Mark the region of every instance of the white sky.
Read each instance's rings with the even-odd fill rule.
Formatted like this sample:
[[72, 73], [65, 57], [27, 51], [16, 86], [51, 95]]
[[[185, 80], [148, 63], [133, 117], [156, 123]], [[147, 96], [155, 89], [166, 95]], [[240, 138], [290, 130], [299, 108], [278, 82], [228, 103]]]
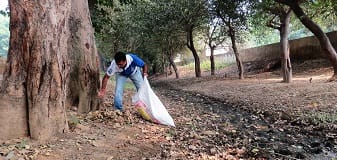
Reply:
[[5, 10], [8, 5], [8, 0], [0, 0], [0, 10]]

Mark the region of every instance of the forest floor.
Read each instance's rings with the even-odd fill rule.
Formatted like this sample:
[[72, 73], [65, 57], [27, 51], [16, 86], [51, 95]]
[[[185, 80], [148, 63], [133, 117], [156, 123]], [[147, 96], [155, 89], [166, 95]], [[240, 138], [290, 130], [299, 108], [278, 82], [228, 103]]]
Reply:
[[333, 160], [337, 158], [337, 82], [326, 82], [334, 72], [326, 61], [318, 60], [312, 60], [293, 64], [294, 83], [281, 83], [280, 69], [261, 73], [247, 73], [245, 80], [239, 80], [235, 74], [235, 67], [221, 71], [215, 76], [207, 76], [210, 72], [203, 72], [201, 78], [193, 78], [194, 72], [190, 71], [181, 72], [181, 79], [175, 79], [173, 75], [153, 78], [150, 82], [155, 92], [164, 104], [174, 120], [176, 127], [169, 127], [152, 123], [142, 119], [132, 105], [131, 100], [135, 89], [127, 89], [124, 96], [125, 112], [112, 111], [113, 85], [109, 85], [109, 90], [104, 102], [102, 110], [83, 115], [78, 114], [69, 107], [69, 116], [70, 132], [42, 144], [26, 138], [8, 141], [0, 145], [0, 158], [6, 159], [65, 159], [106, 160], [119, 159], [123, 160], [158, 159], [226, 159], [230, 160], [247, 159], [321, 159]]

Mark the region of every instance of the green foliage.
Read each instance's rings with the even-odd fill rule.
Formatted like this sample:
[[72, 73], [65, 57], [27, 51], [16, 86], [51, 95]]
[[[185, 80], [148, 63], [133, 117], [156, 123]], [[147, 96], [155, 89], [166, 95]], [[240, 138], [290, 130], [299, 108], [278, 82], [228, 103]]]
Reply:
[[70, 130], [74, 130], [79, 123], [80, 125], [80, 121], [75, 115], [71, 115], [68, 121], [69, 128]]
[[9, 16], [9, 7], [6, 1], [7, 7], [3, 9], [5, 10], [0, 10], [0, 15]]
[[128, 37], [126, 34], [127, 27], [125, 19], [122, 15], [123, 15], [123, 6], [117, 1], [108, 1], [110, 2], [103, 1], [99, 1], [99, 3], [95, 5], [95, 9], [92, 14], [92, 21], [95, 29], [95, 33], [98, 52], [106, 58], [110, 59], [114, 55], [112, 54], [122, 49], [121, 45], [126, 41], [126, 37]]
[[127, 81], [125, 84], [125, 89], [136, 91], [136, 89], [134, 85], [131, 81]]
[[[185, 11], [190, 10], [197, 12], [192, 9], [182, 7], [181, 4], [191, 4], [191, 1], [170, 1], [166, 0], [154, 1], [146, 1], [138, 0], [140, 1], [135, 1], [131, 4], [126, 4], [122, 5], [116, 1], [112, 4], [101, 3], [96, 5], [93, 21], [96, 32], [96, 41], [99, 52], [106, 58], [111, 58], [114, 53], [119, 50], [135, 52], [146, 61], [149, 65], [161, 70], [164, 70], [164, 65], [167, 58], [174, 57], [179, 53], [181, 54], [186, 46], [186, 35], [184, 31], [187, 19], [181, 15], [187, 16], [186, 15]], [[200, 0], [194, 2], [204, 2]], [[195, 14], [189, 16], [195, 16]], [[192, 4], [197, 4], [193, 2]]]
[[9, 17], [0, 14], [0, 57], [7, 57], [9, 46], [9, 38], [10, 34], [9, 27]]
[[[250, 29], [250, 34], [249, 38], [252, 46], [257, 46], [275, 43], [279, 41], [279, 32], [275, 29], [270, 28], [265, 25], [280, 11], [278, 9], [285, 7], [285, 6], [274, 2], [274, 0], [264, 0], [262, 1], [257, 1], [252, 6], [255, 11], [252, 17], [249, 21]], [[308, 15], [326, 32], [332, 31], [337, 29], [336, 20], [337, 6], [335, 2], [331, 0], [321, 0], [317, 1], [306, 1], [306, 3], [303, 3], [301, 7], [304, 8]], [[313, 35], [308, 29], [304, 27], [297, 17], [293, 15], [291, 19], [291, 23], [290, 30], [289, 39], [297, 39]]]
[[20, 150], [25, 149], [27, 144], [27, 139], [23, 139], [25, 140], [22, 140], [19, 144], [15, 145], [16, 148]]
[[[212, 0], [210, 4], [213, 4], [212, 9], [212, 14], [216, 14], [217, 18], [221, 21], [221, 25], [225, 26], [225, 31], [229, 37], [231, 37], [235, 38], [235, 43], [239, 43], [244, 44], [247, 40], [247, 36], [243, 36], [249, 32], [247, 32], [249, 28], [248, 22], [249, 18], [253, 11], [250, 6], [251, 6], [254, 1], [248, 0]], [[239, 46], [238, 44], [235, 45]]]
[[[146, 61], [153, 70], [159, 71], [163, 71], [165, 66], [168, 66], [168, 57], [174, 57], [178, 54], [186, 55], [189, 51], [186, 52], [186, 30], [193, 26], [193, 36], [195, 43], [195, 47], [200, 53], [204, 50], [205, 40], [211, 40], [213, 44], [221, 45], [224, 38], [226, 40], [225, 44], [229, 44], [228, 35], [228, 25], [224, 24], [229, 21], [235, 29], [238, 40], [239, 46], [246, 48], [279, 42], [279, 31], [265, 26], [272, 16], [271, 10], [266, 7], [276, 6], [281, 8], [285, 6], [275, 4], [273, 0], [265, 0], [261, 1], [249, 0], [212, 0], [208, 1], [202, 0], [114, 0], [99, 0], [92, 14], [92, 19], [95, 29], [96, 42], [98, 50], [105, 58], [112, 59], [114, 53], [119, 50], [135, 52]], [[325, 31], [330, 31], [336, 29], [335, 21], [336, 13], [336, 4], [331, 0], [322, 0], [303, 4], [310, 15], [322, 25]], [[291, 27], [290, 39], [300, 38], [311, 34], [293, 15]], [[213, 33], [208, 32], [215, 26], [217, 26]]]

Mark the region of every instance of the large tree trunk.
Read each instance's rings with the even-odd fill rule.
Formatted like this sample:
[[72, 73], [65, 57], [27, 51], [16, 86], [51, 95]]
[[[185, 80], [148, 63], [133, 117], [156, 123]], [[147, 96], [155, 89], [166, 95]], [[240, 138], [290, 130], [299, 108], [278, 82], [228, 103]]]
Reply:
[[55, 0], [17, 1], [9, 1], [10, 11], [10, 45], [7, 64], [2, 85], [0, 99], [0, 139], [4, 140], [24, 136], [31, 136], [31, 138], [39, 140], [47, 140], [52, 136], [67, 131], [68, 128], [66, 116], [65, 102], [66, 96], [66, 86], [69, 67], [67, 51], [67, 41], [69, 34], [67, 23], [71, 4], [69, 0], [60, 2]]
[[187, 46], [191, 51], [193, 55], [195, 63], [195, 73], [196, 77], [201, 77], [201, 71], [200, 64], [200, 60], [196, 50], [194, 46], [193, 37], [193, 27], [189, 27], [187, 30]]
[[68, 51], [69, 56], [72, 63], [70, 75], [68, 98], [72, 106], [78, 106], [78, 111], [82, 113], [86, 113], [92, 110], [97, 110], [99, 105], [98, 97], [96, 99], [97, 91], [99, 88], [99, 57], [96, 49], [94, 37], [94, 32], [90, 18], [89, 8], [88, 5], [88, 1], [84, 1], [72, 0], [72, 5], [71, 13], [69, 21], [69, 26], [71, 33], [71, 37], [68, 41], [69, 46]]
[[330, 40], [320, 27], [307, 16], [299, 5], [300, 1], [298, 0], [275, 0], [275, 1], [289, 6], [300, 20], [304, 26], [306, 26], [316, 37], [318, 39], [321, 46], [324, 52], [330, 61], [332, 65], [334, 70], [334, 74], [330, 80], [332, 80], [332, 81], [337, 79], [337, 55], [335, 50], [331, 44]]
[[284, 18], [281, 19], [281, 24], [282, 22], [280, 29], [280, 40], [282, 52], [282, 58], [281, 62], [282, 64], [283, 82], [290, 83], [292, 82], [292, 68], [289, 53], [289, 44], [288, 37], [290, 28], [289, 26], [290, 22], [291, 10], [289, 10], [284, 17]]
[[244, 71], [243, 64], [241, 59], [240, 54], [238, 51], [236, 44], [235, 30], [232, 28], [230, 24], [227, 24], [227, 25], [229, 28], [229, 35], [231, 39], [233, 51], [235, 55], [239, 73], [239, 79], [244, 79], [244, 74], [243, 76]]

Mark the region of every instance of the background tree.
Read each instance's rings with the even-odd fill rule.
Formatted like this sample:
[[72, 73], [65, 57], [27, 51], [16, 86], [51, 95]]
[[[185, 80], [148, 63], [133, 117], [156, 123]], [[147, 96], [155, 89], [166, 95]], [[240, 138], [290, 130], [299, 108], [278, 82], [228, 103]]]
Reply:
[[267, 26], [276, 30], [279, 31], [280, 41], [280, 50], [282, 50], [281, 61], [281, 67], [283, 79], [283, 82], [287, 82], [288, 83], [292, 82], [292, 68], [290, 58], [289, 43], [288, 36], [289, 38], [290, 28], [290, 23], [291, 9], [288, 9], [290, 8], [285, 6], [274, 2], [275, 1], [270, 1], [266, 0], [256, 4], [256, 8], [255, 8], [257, 11], [253, 19], [254, 19], [256, 25], [258, 23], [257, 27], [261, 26], [261, 22], [265, 22]]
[[[179, 77], [178, 71], [174, 64], [173, 59], [186, 43], [185, 37], [186, 37], [179, 22], [180, 18], [175, 15], [176, 11], [175, 5], [172, 1], [162, 0], [160, 1], [135, 1], [130, 4], [125, 4], [121, 5], [116, 2], [110, 6], [100, 5], [109, 16], [106, 16], [98, 15], [99, 23], [98, 31], [99, 30], [103, 29], [103, 31], [98, 33], [104, 36], [101, 36], [99, 35], [99, 42], [99, 46], [105, 46], [105, 50], [115, 50], [110, 48], [119, 48], [128, 51], [134, 52], [141, 56], [149, 65], [152, 69], [151, 72], [155, 73], [159, 71], [163, 72], [167, 66], [166, 63], [168, 61], [170, 65], [174, 66], [176, 74]], [[108, 17], [107, 23], [103, 23], [106, 19]], [[116, 24], [115, 26], [110, 24]], [[105, 38], [100, 38], [100, 37], [107, 37]], [[123, 37], [121, 39], [117, 37]]]
[[210, 9], [210, 16], [209, 23], [208, 27], [205, 32], [206, 34], [206, 43], [207, 43], [210, 50], [210, 57], [211, 71], [211, 75], [214, 75], [215, 73], [215, 67], [214, 56], [214, 52], [215, 48], [222, 45], [226, 38], [224, 34], [225, 32], [226, 34], [225, 28], [219, 23], [219, 19], [216, 18], [216, 13], [213, 13]]
[[239, 78], [242, 79], [244, 78], [243, 71], [244, 73], [244, 69], [241, 57], [240, 56], [237, 45], [237, 34], [241, 31], [243, 31], [247, 29], [247, 22], [249, 15], [249, 11], [250, 1], [244, 0], [215, 0], [211, 2], [214, 4], [214, 9], [217, 14], [217, 15], [222, 21], [223, 25], [227, 26], [226, 27], [226, 32], [230, 38], [231, 40], [232, 47], [235, 55], [238, 68], [239, 72]]
[[194, 44], [194, 32], [195, 32], [203, 28], [207, 22], [208, 11], [207, 10], [207, 1], [201, 0], [176, 0], [178, 1], [173, 1], [176, 6], [171, 6], [176, 8], [176, 16], [180, 17], [179, 21], [183, 28], [183, 29], [186, 33], [186, 44], [188, 48], [189, 48], [193, 55], [195, 64], [195, 73], [196, 77], [201, 77], [200, 59]]
[[320, 27], [308, 17], [300, 6], [301, 0], [275, 0], [275, 2], [278, 2], [287, 5], [291, 8], [302, 23], [305, 26], [314, 34], [319, 41], [320, 44], [324, 52], [330, 61], [333, 67], [334, 71], [334, 75], [330, 78], [331, 81], [335, 81], [337, 77], [337, 55], [335, 50], [331, 44], [330, 40]]
[[129, 45], [128, 41], [129, 37], [130, 26], [128, 24], [127, 18], [130, 16], [125, 13], [125, 9], [128, 5], [124, 6], [118, 1], [106, 1], [102, 0], [95, 3], [92, 13], [93, 25], [95, 29], [95, 33], [97, 44], [98, 52], [102, 55], [107, 59], [112, 59], [113, 55], [119, 50], [123, 51], [127, 51], [129, 49], [128, 45]]
[[[149, 11], [150, 5], [146, 4], [144, 9], [149, 10], [144, 16], [143, 21], [143, 25], [146, 30], [142, 29], [142, 34], [146, 34], [149, 39], [142, 44], [149, 50], [157, 50], [164, 55], [164, 57], [169, 61], [168, 67], [172, 66], [175, 72], [176, 78], [179, 78], [179, 75], [177, 67], [174, 61], [175, 56], [185, 47], [185, 39], [184, 34], [181, 29], [181, 27], [177, 18], [174, 14], [175, 14], [175, 10], [172, 6], [172, 2], [163, 0], [165, 1], [156, 1], [151, 3], [152, 8]], [[163, 61], [165, 62], [165, 58]]]

